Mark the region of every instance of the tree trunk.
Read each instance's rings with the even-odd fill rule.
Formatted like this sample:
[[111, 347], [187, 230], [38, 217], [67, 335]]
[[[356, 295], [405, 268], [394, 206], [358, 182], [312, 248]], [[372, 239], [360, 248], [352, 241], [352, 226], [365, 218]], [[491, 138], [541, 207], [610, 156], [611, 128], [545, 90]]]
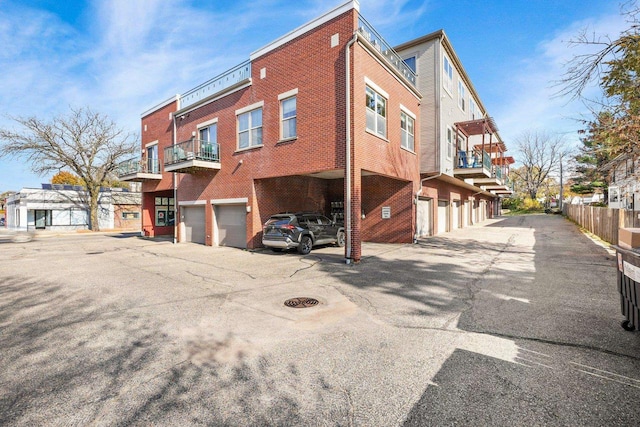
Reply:
[[98, 212], [98, 205], [99, 189], [94, 191], [89, 191], [89, 204], [90, 216], [89, 229], [93, 231], [99, 231], [100, 229], [99, 225]]

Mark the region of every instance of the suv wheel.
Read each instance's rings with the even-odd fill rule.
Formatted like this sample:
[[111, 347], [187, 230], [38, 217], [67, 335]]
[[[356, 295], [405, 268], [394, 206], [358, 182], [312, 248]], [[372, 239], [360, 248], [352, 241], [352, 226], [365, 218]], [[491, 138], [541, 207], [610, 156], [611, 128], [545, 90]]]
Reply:
[[336, 243], [338, 247], [344, 247], [345, 245], [345, 232], [343, 231], [339, 231], [337, 234], [337, 239]]
[[300, 243], [298, 247], [298, 252], [303, 255], [305, 255], [309, 254], [312, 248], [313, 243], [311, 237], [307, 235], [306, 235], [301, 238], [301, 239]]

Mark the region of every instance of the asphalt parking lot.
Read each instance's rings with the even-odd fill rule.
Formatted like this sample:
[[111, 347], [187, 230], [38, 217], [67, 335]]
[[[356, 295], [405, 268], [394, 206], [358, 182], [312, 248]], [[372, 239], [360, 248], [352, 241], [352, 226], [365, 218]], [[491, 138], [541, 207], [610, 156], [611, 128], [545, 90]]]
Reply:
[[[218, 248], [148, 240], [125, 234], [50, 236], [25, 244], [0, 244], [0, 425], [350, 425], [363, 426], [438, 425], [635, 425], [640, 417], [640, 335], [622, 330], [613, 254], [583, 235], [576, 226], [559, 216], [539, 215], [502, 218], [409, 245], [364, 244], [361, 264], [345, 266], [342, 247], [315, 248], [310, 255]], [[288, 308], [283, 302], [294, 297], [312, 297], [320, 303], [308, 308]]]

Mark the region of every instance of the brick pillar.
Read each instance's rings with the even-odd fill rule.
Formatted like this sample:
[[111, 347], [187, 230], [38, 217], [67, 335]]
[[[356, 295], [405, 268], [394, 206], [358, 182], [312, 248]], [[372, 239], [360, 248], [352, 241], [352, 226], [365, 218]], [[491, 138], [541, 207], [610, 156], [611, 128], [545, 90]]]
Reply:
[[361, 258], [362, 252], [361, 240], [362, 236], [362, 221], [361, 217], [362, 209], [362, 202], [361, 204], [362, 197], [361, 172], [360, 168], [354, 167], [352, 173], [351, 205], [352, 219], [351, 223], [352, 227], [351, 240], [352, 244], [351, 251], [351, 257], [354, 262], [359, 262]]

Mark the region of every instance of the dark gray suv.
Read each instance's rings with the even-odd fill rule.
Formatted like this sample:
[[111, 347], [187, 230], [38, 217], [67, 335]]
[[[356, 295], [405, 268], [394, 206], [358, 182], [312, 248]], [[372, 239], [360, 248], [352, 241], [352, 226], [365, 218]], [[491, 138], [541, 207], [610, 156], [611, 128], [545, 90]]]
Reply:
[[309, 253], [313, 246], [324, 244], [336, 244], [340, 247], [344, 246], [345, 242], [344, 226], [334, 222], [322, 214], [302, 212], [300, 213], [284, 213], [271, 216], [264, 225], [262, 240], [263, 245], [275, 251], [292, 248], [297, 248], [299, 253], [305, 255]]

